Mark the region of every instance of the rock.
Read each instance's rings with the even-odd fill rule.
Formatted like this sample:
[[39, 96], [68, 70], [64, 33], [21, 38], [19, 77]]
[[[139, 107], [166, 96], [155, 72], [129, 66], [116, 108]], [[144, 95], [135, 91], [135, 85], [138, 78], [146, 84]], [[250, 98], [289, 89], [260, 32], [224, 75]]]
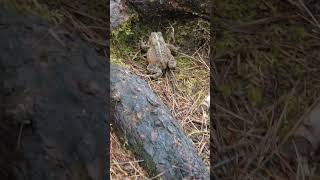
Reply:
[[112, 31], [118, 27], [120, 25], [129, 19], [128, 9], [126, 8], [128, 8], [125, 3], [124, 0], [110, 0], [110, 30]]

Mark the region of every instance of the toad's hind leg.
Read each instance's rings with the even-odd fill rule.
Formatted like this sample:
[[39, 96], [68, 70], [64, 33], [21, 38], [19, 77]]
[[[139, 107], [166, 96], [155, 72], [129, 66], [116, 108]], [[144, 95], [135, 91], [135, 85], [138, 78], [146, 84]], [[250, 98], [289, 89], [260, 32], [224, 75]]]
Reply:
[[167, 48], [170, 50], [173, 55], [176, 55], [178, 52], [179, 48], [171, 44], [166, 43]]
[[160, 67], [159, 69], [159, 67], [154, 65], [155, 64], [150, 64], [147, 66], [147, 70], [153, 74], [149, 76], [154, 79], [160, 77], [162, 75], [162, 71]]
[[176, 67], [176, 61], [172, 55], [170, 59], [169, 57], [168, 64], [168, 68], [171, 69], [175, 69]]

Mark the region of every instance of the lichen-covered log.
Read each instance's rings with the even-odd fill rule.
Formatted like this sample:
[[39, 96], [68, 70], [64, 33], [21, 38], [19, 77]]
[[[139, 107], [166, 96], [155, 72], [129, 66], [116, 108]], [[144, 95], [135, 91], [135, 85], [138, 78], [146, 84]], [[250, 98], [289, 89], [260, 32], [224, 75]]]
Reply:
[[173, 15], [178, 14], [185, 14], [194, 15], [202, 17], [206, 19], [209, 19], [209, 17], [211, 9], [211, 1], [209, 0], [155, 0], [127, 0], [134, 8], [136, 10], [140, 13], [147, 16], [147, 17], [154, 16], [158, 16], [160, 15], [169, 14], [169, 13]]
[[1, 139], [0, 148], [0, 179], [21, 180], [103, 180], [103, 174], [107, 172], [104, 166], [107, 160], [106, 144], [108, 136], [108, 128], [106, 106], [106, 97], [108, 89], [108, 65], [105, 58], [99, 57], [95, 51], [78, 38], [58, 28], [53, 28], [43, 20], [22, 12], [18, 13], [11, 9], [4, 9], [0, 7], [0, 135]]
[[111, 89], [111, 96], [113, 112], [112, 113], [113, 119], [112, 121], [119, 135], [128, 142], [139, 159], [143, 159], [143, 164], [152, 176], [163, 172], [162, 177], [165, 179], [209, 179], [209, 175], [208, 170], [197, 153], [190, 139], [186, 136], [181, 128], [171, 114], [169, 110], [164, 104], [153, 92], [145, 81], [125, 70], [111, 65], [110, 73]]

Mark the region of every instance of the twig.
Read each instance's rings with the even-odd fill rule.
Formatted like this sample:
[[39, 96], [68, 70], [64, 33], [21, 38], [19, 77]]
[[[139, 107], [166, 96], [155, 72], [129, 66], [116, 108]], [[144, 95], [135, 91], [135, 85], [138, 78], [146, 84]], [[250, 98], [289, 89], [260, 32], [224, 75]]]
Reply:
[[156, 179], [162, 176], [165, 172], [162, 172], [157, 175], [149, 179], [150, 180]]
[[20, 148], [21, 140], [22, 133], [24, 124], [22, 123], [21, 123], [18, 137], [16, 149], [18, 150]]
[[246, 119], [245, 119], [242, 117], [230, 111], [215, 103], [215, 106], [227, 113], [245, 122], [251, 125], [254, 123], [250, 121]]
[[298, 0], [300, 4], [310, 16], [313, 20], [319, 29], [320, 29], [320, 25], [318, 21], [313, 15], [311, 12], [301, 0]]

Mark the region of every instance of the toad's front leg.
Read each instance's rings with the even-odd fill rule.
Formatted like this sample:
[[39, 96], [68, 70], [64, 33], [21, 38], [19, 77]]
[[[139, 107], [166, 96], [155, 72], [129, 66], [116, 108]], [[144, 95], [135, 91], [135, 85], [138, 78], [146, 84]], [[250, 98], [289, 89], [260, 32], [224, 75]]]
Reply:
[[163, 74], [162, 69], [157, 66], [153, 64], [150, 64], [147, 66], [147, 70], [153, 74], [149, 76], [152, 77], [150, 78], [154, 79], [158, 78]]
[[147, 43], [141, 39], [140, 42], [140, 48], [143, 50], [145, 50], [149, 48], [149, 47], [148, 43]]

